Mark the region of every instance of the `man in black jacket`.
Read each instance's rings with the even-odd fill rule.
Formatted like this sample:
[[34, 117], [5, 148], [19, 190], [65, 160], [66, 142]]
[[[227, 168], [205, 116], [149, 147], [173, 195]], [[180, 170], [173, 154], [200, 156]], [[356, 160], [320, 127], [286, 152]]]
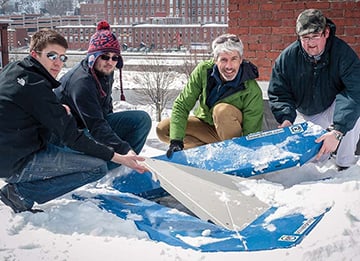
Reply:
[[[68, 105], [77, 122], [79, 129], [86, 129], [93, 138], [102, 143], [113, 148], [117, 152], [121, 154], [134, 153], [140, 153], [144, 145], [151, 127], [152, 122], [150, 117], [145, 111], [135, 110], [113, 112], [112, 88], [114, 80], [114, 70], [119, 69], [120, 76], [123, 64], [120, 52], [120, 46], [116, 37], [112, 32], [109, 24], [105, 21], [101, 21], [97, 26], [97, 30], [92, 36], [90, 40], [87, 57], [60, 79], [61, 86], [55, 90], [55, 93], [63, 104]], [[112, 168], [117, 166], [111, 163], [107, 167]]]
[[298, 16], [296, 24], [296, 32], [298, 36], [298, 40], [294, 42], [281, 53], [274, 65], [268, 91], [270, 104], [273, 114], [282, 127], [289, 126], [294, 122], [298, 111], [305, 120], [312, 122], [330, 131], [320, 137], [316, 142], [324, 142], [317, 156], [318, 161], [336, 151], [336, 163], [339, 170], [349, 167], [356, 162], [355, 152], [360, 132], [360, 60], [354, 50], [342, 40], [335, 36], [336, 27], [332, 21], [324, 16], [320, 10], [310, 9], [304, 11]]
[[[107, 171], [106, 161], [112, 161], [118, 164], [123, 164], [140, 172], [147, 170], [136, 162], [145, 160], [135, 154], [120, 155], [111, 148], [95, 141], [78, 129], [68, 107], [60, 103], [52, 90], [60, 85], [56, 78], [67, 58], [65, 52], [68, 47], [66, 40], [57, 32], [50, 30], [41, 30], [33, 35], [30, 45], [30, 55], [22, 60], [7, 64], [0, 75], [0, 177], [5, 179], [7, 183], [0, 191], [0, 198], [2, 202], [12, 208], [14, 212], [31, 211], [35, 202], [41, 204], [53, 199], [81, 186], [99, 179], [103, 177]], [[66, 150], [49, 143], [49, 135], [56, 135], [65, 145], [75, 151]]]

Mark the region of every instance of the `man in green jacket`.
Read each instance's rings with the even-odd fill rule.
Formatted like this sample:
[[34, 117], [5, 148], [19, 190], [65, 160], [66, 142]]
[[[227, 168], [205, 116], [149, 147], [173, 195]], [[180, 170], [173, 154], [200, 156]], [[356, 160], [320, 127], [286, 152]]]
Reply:
[[[160, 122], [157, 127], [156, 131], [160, 140], [166, 143], [171, 143], [166, 155], [170, 158], [173, 152], [202, 145], [221, 141], [253, 133], [261, 130], [263, 115], [263, 103], [262, 92], [256, 80], [258, 73], [257, 67], [250, 62], [243, 59], [243, 45], [240, 39], [236, 35], [230, 34], [225, 34], [216, 38], [212, 43], [213, 59], [201, 62], [197, 66], [191, 74], [187, 84], [183, 90], [176, 99], [173, 106], [171, 117]], [[198, 105], [193, 112], [193, 115], [189, 115], [198, 101]]]

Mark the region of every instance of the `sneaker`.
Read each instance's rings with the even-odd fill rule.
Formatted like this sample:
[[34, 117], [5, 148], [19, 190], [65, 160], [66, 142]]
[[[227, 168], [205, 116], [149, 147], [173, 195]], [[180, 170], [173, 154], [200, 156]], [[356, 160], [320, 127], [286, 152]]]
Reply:
[[11, 184], [6, 184], [0, 191], [0, 200], [6, 205], [13, 209], [15, 213], [25, 212], [23, 211], [40, 212], [37, 210], [33, 210], [32, 207], [34, 205], [28, 202], [24, 198], [20, 196], [16, 190], [15, 185]]

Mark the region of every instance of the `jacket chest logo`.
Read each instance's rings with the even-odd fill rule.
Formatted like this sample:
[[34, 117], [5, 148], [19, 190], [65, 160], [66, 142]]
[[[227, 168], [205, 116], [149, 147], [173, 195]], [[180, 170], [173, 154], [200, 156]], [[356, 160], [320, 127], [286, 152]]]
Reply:
[[24, 86], [26, 82], [25, 83], [25, 79], [21, 78], [17, 78], [17, 83], [21, 85], [22, 86]]

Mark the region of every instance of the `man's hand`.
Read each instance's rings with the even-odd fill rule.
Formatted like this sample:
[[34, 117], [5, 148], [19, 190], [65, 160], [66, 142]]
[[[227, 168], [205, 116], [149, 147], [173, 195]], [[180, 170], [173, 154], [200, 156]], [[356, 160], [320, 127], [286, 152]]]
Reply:
[[278, 126], [278, 128], [282, 128], [287, 127], [292, 125], [292, 124], [289, 120], [285, 120], [285, 122], [284, 120], [282, 124]]
[[335, 130], [333, 130], [331, 131], [326, 133], [314, 141], [318, 143], [323, 142], [323, 144], [319, 152], [316, 157], [316, 160], [318, 160], [324, 155], [332, 153], [336, 151], [339, 145], [340, 141], [340, 139], [336, 137], [341, 137], [342, 137], [342, 133]]
[[170, 141], [169, 150], [168, 148], [166, 155], [168, 159], [172, 158], [174, 152], [183, 150], [184, 146], [183, 141], [179, 140], [172, 140]]
[[137, 155], [134, 151], [130, 150], [126, 155], [123, 155], [116, 153], [115, 152], [113, 158], [110, 160], [116, 163], [124, 165], [130, 168], [135, 170], [140, 173], [143, 173], [149, 170], [144, 166], [138, 163], [138, 161], [142, 161], [146, 160], [144, 158]]

